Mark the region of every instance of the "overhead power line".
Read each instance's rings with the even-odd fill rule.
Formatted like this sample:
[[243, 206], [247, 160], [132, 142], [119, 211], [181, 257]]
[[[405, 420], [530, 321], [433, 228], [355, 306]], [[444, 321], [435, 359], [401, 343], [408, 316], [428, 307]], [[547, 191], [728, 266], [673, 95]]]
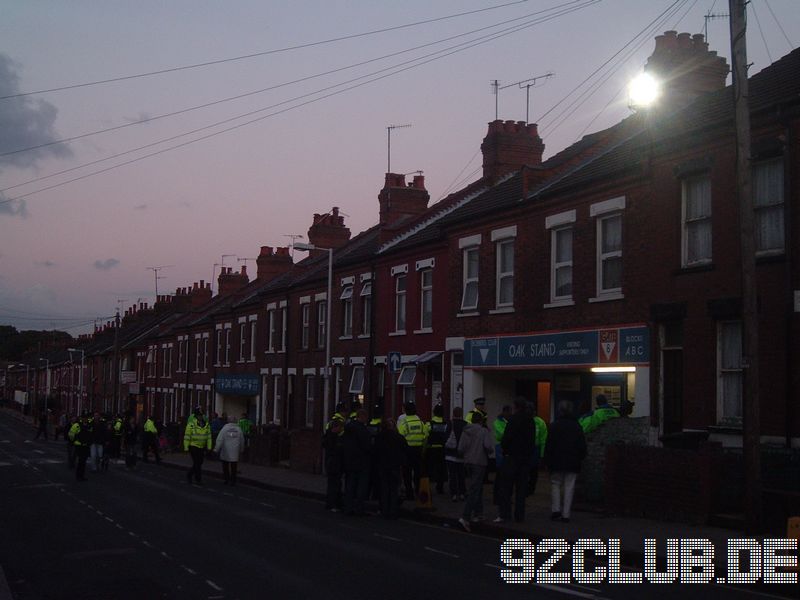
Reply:
[[529, 0], [516, 0], [504, 4], [453, 14], [375, 30], [275, 49], [187, 65], [123, 76], [50, 88], [4, 96], [0, 96], [0, 100], [99, 85], [193, 69], [232, 62], [307, 48], [399, 30], [489, 11], [524, 3]]
[[[250, 91], [178, 110], [118, 125], [76, 135], [35, 145], [16, 149], [0, 153], [0, 157], [36, 150], [55, 145], [68, 143], [92, 136], [111, 132], [171, 117], [237, 100], [341, 72], [425, 48], [440, 44], [470, 35], [528, 19], [534, 16], [553, 11], [586, 0], [572, 0], [560, 5], [496, 23], [405, 49], [300, 78], [259, 89]], [[3, 191], [34, 181], [28, 182], [7, 188]]]
[[[560, 12], [537, 18], [521, 24], [471, 40], [413, 59], [337, 84], [266, 107], [230, 118], [222, 121], [114, 155], [0, 190], [2, 192], [38, 181], [90, 166], [191, 135], [293, 102], [371, 77], [373, 78], [323, 95], [221, 130], [102, 169], [4, 200], [0, 200], [0, 204], [12, 202], [52, 189], [124, 166], [228, 132], [363, 86], [429, 63], [465, 50], [523, 30], [598, 3], [603, 0], [583, 0], [583, 4], [566, 8], [562, 8]], [[576, 3], [569, 2], [560, 6], [567, 7]]]

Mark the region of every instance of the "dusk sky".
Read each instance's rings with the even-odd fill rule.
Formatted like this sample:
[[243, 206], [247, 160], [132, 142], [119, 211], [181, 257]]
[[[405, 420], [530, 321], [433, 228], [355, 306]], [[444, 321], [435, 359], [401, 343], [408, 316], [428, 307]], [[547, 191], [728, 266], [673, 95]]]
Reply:
[[[490, 82], [497, 79], [502, 86], [551, 72], [555, 75], [531, 89], [530, 121], [539, 122], [546, 157], [630, 114], [624, 84], [641, 71], [654, 46], [654, 36], [670, 29], [702, 34], [705, 14], [727, 14], [727, 0], [533, 0], [512, 3], [488, 0], [381, 1], [343, 0], [277, 2], [182, 0], [133, 2], [0, 0], [0, 323], [23, 329], [63, 329], [75, 334], [90, 331], [94, 318], [106, 319], [139, 300], [153, 303], [153, 266], [173, 265], [160, 271], [159, 294], [211, 278], [214, 266], [226, 254], [225, 265], [239, 269], [239, 258], [255, 258], [261, 246], [286, 246], [292, 233], [305, 236], [314, 216], [338, 205], [353, 236], [378, 222], [378, 195], [387, 167], [387, 125], [413, 124], [392, 134], [392, 172], [424, 171], [432, 202], [480, 177], [480, 143], [496, 113]], [[754, 74], [800, 44], [800, 0], [753, 0], [749, 6], [748, 56]], [[499, 118], [525, 120], [525, 90], [515, 86], [499, 91]], [[708, 21], [709, 48], [729, 58], [728, 20], [720, 17]], [[29, 93], [170, 69], [165, 73], [20, 96]], [[196, 68], [173, 69], [254, 54], [260, 55]], [[20, 150], [80, 136], [71, 142]], [[600, 71], [581, 88], [576, 87], [600, 67]]]

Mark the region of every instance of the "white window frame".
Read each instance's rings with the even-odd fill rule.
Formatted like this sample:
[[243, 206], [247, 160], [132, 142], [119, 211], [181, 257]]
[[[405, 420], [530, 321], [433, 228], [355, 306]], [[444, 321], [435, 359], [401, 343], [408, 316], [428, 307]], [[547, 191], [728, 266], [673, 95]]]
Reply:
[[[734, 326], [738, 325], [740, 336], [740, 349], [742, 348], [743, 340], [743, 325], [741, 320], [726, 320], [718, 322], [717, 331], [717, 414], [719, 423], [738, 424], [742, 422], [744, 403], [743, 374], [742, 359], [740, 359], [738, 368], [732, 367], [725, 368], [723, 365], [723, 357], [724, 337], [727, 326]], [[730, 416], [725, 413], [725, 389], [724, 380], [727, 375], [731, 375], [738, 376], [739, 384], [740, 415], [736, 416]]]
[[372, 282], [368, 280], [363, 283], [360, 293], [361, 301], [361, 311], [362, 321], [361, 334], [366, 337], [371, 335], [371, 329], [372, 293]]
[[309, 348], [310, 340], [310, 303], [305, 303], [301, 305], [301, 349], [307, 350]]
[[[682, 246], [682, 252], [681, 263], [683, 268], [700, 266], [711, 264], [713, 260], [713, 199], [710, 176], [708, 173], [704, 173], [682, 179], [682, 197], [681, 208], [682, 238], [681, 242]], [[689, 220], [687, 213], [688, 187], [704, 180], [707, 184], [709, 192], [709, 213], [701, 217]], [[689, 246], [690, 240], [689, 231], [690, 225], [706, 221], [709, 223], [709, 256], [696, 259], [690, 262], [689, 257]]]
[[342, 337], [352, 337], [353, 333], [353, 284], [344, 286], [340, 298], [342, 302]]
[[280, 352], [286, 352], [287, 333], [288, 321], [287, 314], [288, 316], [288, 310], [287, 306], [282, 306], [280, 310], [281, 310], [281, 345]]
[[[395, 329], [394, 333], [405, 333], [407, 324], [407, 277], [406, 273], [400, 273], [395, 276]], [[403, 289], [400, 289], [400, 282], [403, 281]]]
[[201, 334], [195, 334], [194, 338], [196, 347], [195, 350], [195, 372], [201, 372], [202, 343]]
[[[784, 253], [786, 249], [786, 224], [784, 178], [784, 161], [782, 157], [778, 157], [753, 163], [752, 181], [754, 216], [754, 222], [756, 234], [756, 256], [778, 255]], [[763, 214], [775, 211], [781, 215], [781, 237], [779, 246], [768, 248], [759, 248], [760, 239], [758, 233], [760, 228], [759, 224]], [[756, 180], [759, 170], [776, 167], [774, 172], [779, 174], [779, 180], [776, 187], [776, 196], [758, 204]]]
[[207, 372], [208, 368], [208, 364], [209, 334], [203, 334], [202, 341], [203, 349], [203, 353], [202, 372]]
[[282, 382], [281, 377], [283, 375], [277, 374], [272, 376], [273, 390], [273, 423], [280, 425], [283, 411], [282, 394]]
[[[480, 257], [479, 246], [475, 245], [462, 248], [462, 292], [461, 311], [473, 311], [477, 310], [479, 299]], [[471, 277], [468, 272], [469, 266], [469, 255], [474, 252], [476, 254], [477, 260], [477, 273]], [[474, 304], [466, 304], [467, 298], [467, 288], [474, 285], [475, 289], [475, 299]]]
[[[364, 391], [365, 377], [365, 369], [363, 365], [352, 367], [351, 376], [349, 386], [349, 394], [363, 395]], [[360, 378], [356, 375], [360, 372]], [[360, 379], [360, 386], [359, 384]]]
[[313, 428], [314, 424], [315, 398], [314, 391], [315, 393], [316, 377], [313, 375], [307, 375], [304, 377], [305, 381], [305, 423], [306, 427]]
[[622, 279], [619, 287], [609, 288], [604, 288], [603, 271], [604, 262], [611, 259], [618, 259], [622, 261], [623, 253], [622, 249], [623, 245], [622, 238], [620, 241], [620, 249], [609, 252], [603, 252], [603, 224], [612, 219], [619, 219], [620, 223], [620, 228], [622, 231], [623, 221], [621, 212], [612, 212], [614, 213], [605, 214], [598, 218], [596, 223], [597, 239], [596, 253], [597, 261], [596, 266], [597, 294], [597, 299], [614, 298], [618, 298], [622, 297]]
[[327, 299], [323, 300], [319, 300], [316, 302], [317, 322], [317, 348], [324, 348], [326, 343], [327, 328]]
[[[508, 308], [514, 306], [514, 272], [515, 252], [515, 238], [511, 237], [496, 240], [495, 244], [496, 258], [496, 281], [495, 286], [496, 292], [495, 296], [496, 302], [496, 308]], [[510, 271], [501, 271], [502, 254], [503, 246], [512, 245], [512, 266]], [[510, 302], [501, 302], [500, 294], [501, 290], [501, 285], [503, 280], [511, 278], [511, 298]]]
[[[551, 230], [551, 266], [550, 270], [551, 274], [551, 291], [550, 298], [552, 304], [572, 302], [573, 296], [572, 291], [573, 279], [573, 259], [558, 262], [558, 235], [568, 232], [570, 239], [570, 256], [574, 258], [574, 227], [571, 225], [561, 227], [556, 227]], [[558, 295], [557, 278], [558, 270], [567, 268], [570, 268], [570, 294]]]
[[186, 359], [186, 343], [187, 343], [185, 338], [181, 338], [178, 342], [178, 358], [177, 371], [178, 373], [185, 372], [184, 363]]
[[[419, 271], [420, 291], [420, 328], [424, 331], [430, 331], [433, 327], [433, 268], [424, 268]], [[429, 297], [429, 304], [430, 308], [426, 312], [426, 297]], [[426, 277], [430, 280], [426, 283]]]
[[229, 367], [230, 363], [231, 341], [232, 329], [231, 325], [227, 325], [224, 330], [225, 332], [225, 356], [224, 365]]
[[275, 352], [275, 340], [277, 336], [276, 321], [276, 309], [269, 309], [267, 315], [268, 313], [268, 335], [267, 348], [266, 352], [270, 353]]
[[250, 325], [250, 350], [249, 361], [254, 362], [256, 359], [256, 354], [257, 332], [257, 320], [252, 319], [249, 321]]
[[240, 344], [240, 350], [238, 362], [241, 363], [245, 362], [247, 357], [245, 353], [247, 346], [246, 342], [247, 330], [247, 322], [239, 322]]

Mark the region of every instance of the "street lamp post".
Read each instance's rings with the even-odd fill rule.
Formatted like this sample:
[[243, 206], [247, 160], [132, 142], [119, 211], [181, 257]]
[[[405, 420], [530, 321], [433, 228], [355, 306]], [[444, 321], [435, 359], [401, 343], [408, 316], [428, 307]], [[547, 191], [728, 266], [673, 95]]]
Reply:
[[83, 394], [84, 393], [83, 386], [85, 350], [81, 349], [69, 348], [67, 352], [80, 352], [81, 356], [81, 366], [79, 374], [79, 395], [77, 409], [77, 414], [80, 415], [81, 414]]
[[328, 252], [328, 273], [327, 290], [326, 313], [326, 353], [324, 377], [323, 406], [323, 421], [328, 418], [330, 410], [330, 378], [331, 346], [331, 321], [333, 258], [333, 249], [320, 247], [313, 244], [294, 242], [293, 249], [304, 251], [308, 251], [319, 250]]
[[50, 392], [50, 374], [49, 367], [50, 363], [49, 359], [45, 358], [39, 358], [39, 362], [44, 361], [45, 363], [45, 391], [44, 408], [45, 428], [47, 427], [48, 415], [48, 399]]

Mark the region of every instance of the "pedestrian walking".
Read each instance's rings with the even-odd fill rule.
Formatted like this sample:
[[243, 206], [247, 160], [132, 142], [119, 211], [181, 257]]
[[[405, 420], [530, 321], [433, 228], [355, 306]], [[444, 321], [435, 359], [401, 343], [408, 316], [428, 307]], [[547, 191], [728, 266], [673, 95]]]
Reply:
[[150, 450], [152, 450], [157, 464], [161, 464], [161, 459], [159, 449], [158, 430], [151, 416], [148, 416], [144, 423], [142, 435], [142, 444], [143, 462], [147, 463]]
[[497, 472], [493, 486], [493, 504], [499, 507], [501, 493], [500, 486], [502, 481], [501, 472], [503, 464], [503, 453], [501, 444], [508, 421], [512, 415], [512, 410], [510, 405], [504, 405], [500, 415], [493, 421], [493, 428], [495, 444], [495, 465]]
[[410, 500], [415, 498], [419, 488], [419, 481], [421, 476], [422, 458], [423, 449], [426, 438], [426, 430], [423, 422], [417, 414], [415, 403], [410, 401], [405, 403], [405, 418], [397, 427], [399, 432], [405, 439], [408, 446], [407, 455], [407, 463], [404, 469], [405, 500]]
[[426, 424], [426, 435], [425, 458], [428, 476], [437, 483], [435, 489], [437, 494], [443, 494], [446, 477], [446, 470], [444, 456], [444, 447], [447, 440], [447, 423], [445, 423], [443, 416], [443, 406], [439, 403], [434, 406], [433, 411], [433, 415], [430, 422]]
[[502, 438], [501, 446], [503, 453], [502, 467], [498, 469], [497, 478], [499, 482], [498, 488], [499, 514], [494, 522], [500, 522], [511, 519], [511, 499], [514, 492], [514, 521], [523, 523], [525, 512], [525, 501], [528, 494], [528, 483], [533, 455], [536, 450], [535, 437], [535, 424], [531, 415], [527, 409], [527, 401], [522, 397], [517, 397], [514, 402], [514, 412], [508, 420]]
[[193, 477], [197, 484], [202, 484], [202, 465], [206, 451], [211, 449], [211, 437], [210, 426], [207, 422], [204, 415], [199, 411], [195, 413], [195, 419], [187, 425], [184, 436], [184, 451], [189, 451], [192, 459], [192, 466], [187, 473], [187, 481], [191, 484]]
[[222, 464], [224, 483], [232, 486], [236, 485], [238, 465], [244, 439], [243, 433], [237, 423], [233, 423], [233, 416], [219, 431], [214, 444], [214, 451], [218, 456]]
[[357, 409], [355, 418], [348, 421], [345, 425], [343, 437], [343, 451], [345, 475], [345, 498], [344, 502], [345, 514], [350, 515], [360, 516], [365, 514], [364, 504], [369, 490], [369, 482], [371, 443], [370, 437], [366, 425], [368, 421], [367, 411], [363, 409]]
[[576, 479], [587, 451], [584, 433], [577, 420], [573, 417], [570, 403], [563, 402], [558, 405], [557, 420], [551, 424], [546, 443], [544, 459], [550, 473], [552, 509], [551, 519], [568, 522], [571, 515], [571, 509]]
[[119, 460], [121, 456], [122, 439], [124, 434], [124, 422], [121, 414], [118, 413], [113, 422], [111, 434], [110, 454], [114, 459]]
[[381, 430], [375, 438], [374, 455], [374, 460], [377, 464], [380, 481], [380, 499], [379, 503], [381, 515], [385, 518], [390, 519], [397, 518], [399, 511], [399, 490], [402, 477], [402, 468], [406, 464], [408, 451], [405, 438], [398, 433], [395, 423], [392, 419], [388, 418], [381, 423]]
[[458, 446], [463, 430], [467, 423], [462, 417], [464, 410], [460, 407], [454, 407], [452, 412], [453, 416], [451, 420], [448, 424], [447, 433], [447, 440], [445, 444], [445, 460], [448, 472], [449, 488], [452, 502], [462, 501], [465, 499], [466, 489], [464, 466], [464, 462], [458, 451]]
[[494, 448], [492, 436], [484, 425], [484, 415], [476, 411], [473, 415], [473, 422], [466, 425], [462, 432], [458, 447], [459, 454], [464, 457], [465, 472], [469, 485], [462, 515], [459, 522], [466, 531], [471, 531], [470, 522], [476, 522], [483, 519], [483, 485], [489, 458], [493, 458]]
[[244, 444], [242, 453], [243, 455], [243, 460], [249, 460], [250, 449], [252, 433], [252, 424], [246, 412], [243, 412], [238, 422], [238, 425], [243, 435], [243, 440]]
[[69, 434], [73, 431], [73, 427], [80, 421], [76, 416], [72, 416], [69, 421], [64, 432], [64, 436], [67, 446], [67, 456], [68, 468], [72, 470], [75, 468], [76, 457], [75, 446], [73, 439]]
[[91, 434], [90, 455], [91, 461], [90, 463], [92, 472], [98, 472], [101, 468], [101, 464], [103, 459], [105, 446], [108, 438], [108, 430], [106, 421], [101, 416], [99, 412], [95, 412], [90, 426]]
[[343, 461], [343, 443], [344, 421], [334, 416], [326, 426], [322, 444], [325, 451], [325, 470], [327, 482], [326, 493], [326, 510], [337, 512], [343, 508], [343, 500], [341, 487], [344, 470]]
[[131, 415], [125, 424], [123, 438], [125, 449], [125, 463], [127, 468], [133, 470], [136, 465], [137, 456], [136, 447], [139, 436], [139, 429], [137, 425], [135, 417]]
[[532, 457], [530, 471], [528, 486], [528, 495], [532, 496], [535, 492], [538, 481], [539, 471], [539, 467], [544, 455], [546, 442], [548, 434], [548, 427], [544, 420], [538, 416], [537, 412], [536, 403], [528, 405], [531, 409], [535, 426], [535, 449]]

